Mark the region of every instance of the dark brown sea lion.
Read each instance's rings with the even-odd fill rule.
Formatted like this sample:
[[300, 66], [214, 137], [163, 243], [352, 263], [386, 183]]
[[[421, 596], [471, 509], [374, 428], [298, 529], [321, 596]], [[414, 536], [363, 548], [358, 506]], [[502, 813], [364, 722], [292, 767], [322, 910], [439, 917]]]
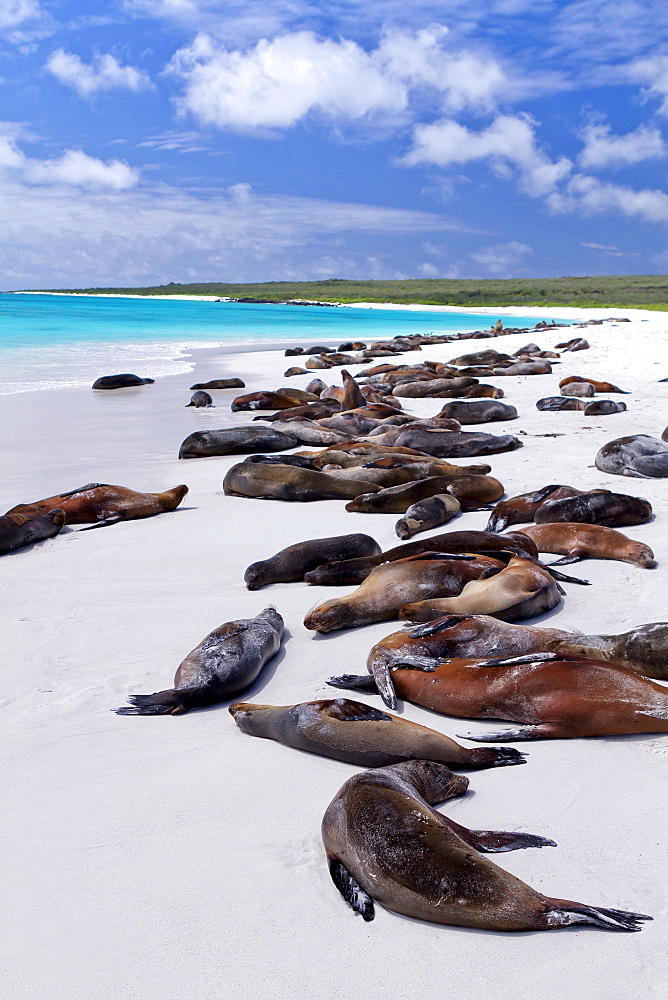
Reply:
[[461, 425], [466, 425], [514, 419], [517, 417], [517, 411], [515, 407], [495, 400], [480, 400], [473, 402], [455, 401], [445, 404], [438, 417], [448, 417], [456, 419]]
[[348, 780], [330, 803], [322, 822], [322, 835], [332, 879], [346, 902], [368, 922], [374, 918], [374, 900], [387, 908], [411, 918], [446, 924], [498, 931], [550, 930], [574, 924], [588, 924], [610, 929], [637, 931], [646, 915], [585, 905], [577, 902], [545, 896], [479, 854], [528, 847], [553, 846], [553, 842], [534, 835], [493, 831], [473, 831], [459, 825], [431, 807], [466, 791], [468, 780], [431, 761], [413, 761], [363, 772]]
[[533, 515], [536, 525], [559, 521], [580, 522], [614, 527], [646, 523], [652, 518], [652, 507], [648, 500], [642, 498], [602, 491], [557, 499], [548, 498]]
[[536, 513], [548, 499], [559, 499], [567, 497], [584, 495], [582, 490], [565, 485], [553, 484], [532, 492], [523, 494], [504, 500], [500, 500], [495, 506], [488, 522], [486, 530], [490, 532], [499, 532], [511, 525], [532, 522]]
[[341, 401], [341, 411], [344, 412], [365, 405], [366, 401], [357, 383], [347, 370], [343, 369], [341, 373], [343, 386], [343, 391]]
[[457, 554], [472, 552], [493, 556], [497, 553], [513, 553], [526, 558], [538, 560], [538, 553], [534, 543], [526, 536], [520, 534], [504, 536], [487, 532], [470, 531], [452, 531], [404, 545], [397, 546], [376, 556], [334, 562], [322, 565], [304, 576], [308, 584], [331, 585], [359, 584], [363, 582], [375, 566], [429, 551]]
[[264, 666], [279, 650], [284, 628], [283, 618], [273, 607], [267, 607], [253, 618], [231, 621], [210, 632], [201, 643], [190, 652], [177, 669], [173, 688], [148, 695], [132, 695], [127, 698], [131, 705], [115, 710], [120, 715], [143, 715], [182, 714], [193, 708], [214, 704], [232, 697], [249, 687], [257, 677]]
[[668, 443], [644, 434], [636, 434], [609, 441], [600, 449], [595, 458], [595, 466], [601, 471], [612, 474], [644, 478], [668, 478]]
[[217, 430], [196, 431], [187, 436], [181, 444], [178, 458], [186, 459], [244, 453], [281, 451], [293, 448], [299, 443], [296, 437], [283, 431], [257, 426], [243, 426]]
[[560, 390], [560, 395], [567, 397], [586, 398], [595, 396], [595, 387], [591, 383], [584, 381], [577, 381], [564, 385]]
[[222, 379], [212, 380], [208, 382], [195, 384], [190, 387], [191, 390], [213, 390], [237, 388], [245, 388], [245, 382], [239, 378], [231, 378], [227, 379]]
[[256, 421], [260, 420], [268, 422], [285, 422], [300, 418], [306, 418], [310, 420], [318, 420], [332, 415], [339, 412], [340, 405], [336, 399], [325, 399], [309, 403], [303, 403], [295, 399], [294, 405], [280, 409], [273, 413], [267, 414], [263, 412], [252, 419]]
[[226, 495], [278, 500], [306, 502], [321, 500], [354, 498], [359, 490], [373, 492], [381, 488], [370, 482], [351, 481], [341, 480], [322, 472], [285, 465], [252, 464], [240, 463], [229, 469], [223, 480], [223, 488]]
[[268, 464], [293, 465], [308, 469], [315, 469], [313, 462], [309, 458], [294, 454], [289, 455], [282, 453], [283, 454], [265, 455], [261, 454], [251, 455], [244, 459], [244, 463], [251, 464], [263, 463]]
[[574, 338], [568, 341], [560, 343], [554, 346], [558, 350], [569, 351], [569, 352], [582, 350], [591, 348], [589, 342], [583, 338]]
[[368, 768], [374, 768], [416, 759], [433, 761], [453, 766], [484, 768], [526, 763], [523, 755], [513, 748], [464, 748], [444, 734], [355, 701], [341, 698], [334, 700], [321, 700], [286, 706], [275, 706], [241, 702], [231, 705], [229, 710], [241, 730], [249, 735], [275, 740], [285, 745]]
[[385, 489], [368, 496], [362, 492], [346, 506], [346, 511], [377, 513], [405, 513], [410, 506], [431, 496], [446, 492], [457, 498], [463, 509], [477, 508], [496, 500], [504, 493], [504, 486], [492, 476], [481, 476], [457, 475], [455, 476], [437, 476]]
[[333, 559], [362, 557], [379, 554], [381, 550], [377, 542], [368, 535], [357, 533], [309, 540], [290, 545], [269, 558], [252, 563], [245, 571], [244, 580], [249, 590], [256, 590], [272, 583], [297, 581], [303, 579], [305, 573], [323, 563]]
[[190, 403], [186, 406], [199, 408], [213, 406], [213, 401], [209, 393], [202, 390], [198, 390], [192, 394]]
[[252, 410], [277, 410], [302, 405], [300, 398], [266, 390], [250, 393], [236, 397], [232, 402], [230, 407], [233, 412]]
[[65, 512], [61, 509], [53, 509], [43, 514], [11, 513], [0, 516], [0, 555], [45, 539], [53, 537], [60, 532], [66, 521]]
[[524, 362], [520, 361], [506, 367], [492, 367], [492, 375], [498, 375], [510, 376], [517, 375], [535, 375], [548, 374], [552, 372], [552, 365], [546, 360], [533, 360]]
[[477, 379], [471, 377], [453, 378], [434, 378], [409, 382], [403, 382], [394, 386], [393, 395], [402, 398], [425, 398], [438, 397], [442, 394], [449, 394], [453, 391], [461, 391], [476, 384]]
[[305, 391], [313, 394], [319, 396], [327, 387], [326, 383], [322, 380], [318, 378], [314, 378], [306, 385]]
[[404, 517], [398, 520], [395, 526], [395, 532], [400, 539], [405, 540], [420, 532], [428, 530], [446, 523], [455, 517], [461, 510], [461, 505], [455, 497], [447, 493], [434, 495], [412, 505], [406, 510]]
[[[481, 464], [461, 466], [441, 459], [434, 459], [429, 456], [422, 457], [389, 455], [384, 457], [374, 458], [369, 462], [370, 455], [362, 458], [363, 463], [362, 467], [366, 469], [381, 468], [402, 468], [411, 473], [410, 478], [414, 480], [431, 477], [440, 476], [473, 475], [487, 475], [492, 469], [488, 464]], [[352, 455], [348, 462], [352, 463], [353, 457]]]
[[502, 561], [474, 554], [458, 554], [425, 553], [416, 556], [383, 564], [375, 568], [355, 591], [343, 597], [330, 599], [317, 606], [305, 616], [304, 625], [308, 629], [322, 633], [394, 619], [407, 600], [459, 594], [468, 581], [475, 581], [506, 569]]
[[111, 524], [116, 522], [143, 518], [175, 510], [189, 491], [187, 486], [180, 485], [160, 493], [139, 493], [125, 487], [106, 484], [89, 483], [80, 488], [32, 503], [17, 505], [7, 513], [44, 514], [57, 508], [64, 512], [67, 524], [88, 523]]
[[592, 384], [596, 392], [611, 393], [629, 394], [628, 391], [623, 390], [611, 383], [603, 381], [599, 381], [589, 378], [585, 378], [578, 376], [568, 376], [560, 380], [559, 385], [560, 388], [576, 382], [584, 382]]
[[627, 407], [625, 403], [621, 401], [601, 400], [593, 400], [585, 405], [584, 412], [584, 416], [591, 416], [606, 415], [626, 411]]
[[398, 617], [414, 621], [426, 622], [447, 614], [486, 614], [501, 618], [506, 621], [516, 621], [534, 617], [552, 609], [563, 600], [555, 580], [548, 570], [532, 561], [514, 556], [502, 571], [488, 578], [473, 579], [466, 584], [459, 595], [408, 602], [399, 609]]
[[578, 399], [573, 396], [553, 396], [540, 399], [536, 402], [536, 408], [540, 411], [584, 410], [587, 404], [584, 400]]
[[297, 376], [297, 375], [308, 374], [308, 370], [306, 368], [295, 366], [291, 366], [283, 373], [283, 377], [287, 378]]
[[512, 361], [510, 355], [500, 353], [493, 349], [480, 350], [481, 351], [460, 356], [448, 362], [448, 364], [458, 366], [485, 365], [490, 365], [505, 361]]
[[512, 450], [522, 447], [522, 441], [511, 435], [501, 435], [497, 436], [480, 432], [452, 432], [446, 431], [413, 429], [404, 431], [396, 440], [395, 446], [404, 446], [421, 451], [434, 457], [455, 458], [493, 454]]
[[646, 544], [631, 539], [619, 531], [601, 525], [578, 522], [556, 522], [552, 523], [528, 525], [520, 530], [534, 541], [539, 551], [560, 554], [566, 557], [556, 561], [553, 565], [563, 565], [576, 562], [584, 558], [609, 559], [633, 563], [646, 568], [653, 568], [656, 564], [653, 551]]
[[156, 380], [149, 378], [142, 378], [132, 374], [117, 374], [119, 375], [107, 376], [99, 378], [93, 383], [92, 389], [107, 390], [139, 386], [149, 384], [153, 384]]

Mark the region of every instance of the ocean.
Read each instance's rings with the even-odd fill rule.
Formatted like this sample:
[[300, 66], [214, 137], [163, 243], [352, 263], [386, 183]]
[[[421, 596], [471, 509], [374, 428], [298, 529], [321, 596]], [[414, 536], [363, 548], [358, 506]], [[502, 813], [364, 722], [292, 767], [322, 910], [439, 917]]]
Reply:
[[[191, 349], [221, 346], [228, 350], [245, 350], [287, 346], [291, 344], [337, 343], [349, 340], [373, 340], [411, 333], [452, 333], [488, 329], [496, 317], [484, 315], [356, 308], [189, 301], [114, 297], [25, 294], [0, 294], [0, 395], [48, 389], [89, 386], [98, 376], [126, 372], [156, 378], [192, 371]], [[504, 325], [531, 328], [541, 319], [503, 315]]]

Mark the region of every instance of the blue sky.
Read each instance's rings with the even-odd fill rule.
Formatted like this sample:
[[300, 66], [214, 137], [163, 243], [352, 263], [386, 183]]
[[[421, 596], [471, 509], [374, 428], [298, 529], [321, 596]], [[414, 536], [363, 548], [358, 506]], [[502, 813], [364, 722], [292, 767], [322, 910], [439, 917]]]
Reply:
[[411, 0], [264, 0], [117, 0], [96, 5], [70, 0], [0, 0], [0, 286], [4, 289], [206, 281], [308, 280], [326, 278], [464, 278], [665, 273], [668, 269], [668, 4], [663, 0]]

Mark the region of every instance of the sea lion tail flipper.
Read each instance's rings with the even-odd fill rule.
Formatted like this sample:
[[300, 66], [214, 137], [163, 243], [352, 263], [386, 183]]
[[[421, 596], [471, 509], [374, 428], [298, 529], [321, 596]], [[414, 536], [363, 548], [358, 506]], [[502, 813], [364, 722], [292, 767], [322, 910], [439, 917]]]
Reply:
[[382, 699], [386, 706], [393, 710], [397, 709], [397, 701], [396, 692], [392, 678], [390, 669], [387, 663], [378, 663], [374, 662], [372, 666], [372, 675]]
[[485, 532], [492, 533], [498, 533], [503, 531], [507, 527], [509, 522], [507, 517], [496, 516], [492, 513], [485, 528]]
[[60, 494], [59, 496], [63, 498], [76, 495], [76, 494], [84, 492], [91, 489], [108, 486], [111, 484], [92, 482], [86, 484], [81, 487]]
[[401, 669], [413, 669], [420, 670], [424, 672], [432, 672], [436, 670], [439, 664], [443, 662], [442, 658], [423, 656], [416, 656], [406, 655], [394, 662], [393, 667]]
[[557, 846], [555, 842], [542, 836], [519, 832], [490, 831], [482, 830], [471, 830], [458, 824], [446, 817], [442, 817], [447, 825], [463, 840], [479, 851], [485, 853], [496, 853], [532, 847], [539, 848], [549, 846]]
[[366, 692], [375, 694], [379, 694], [376, 682], [373, 676], [369, 675], [359, 675], [346, 674], [328, 678], [327, 684], [334, 687]]
[[544, 487], [528, 497], [527, 498], [528, 502], [533, 503], [539, 503], [543, 501], [555, 491], [560, 488], [562, 484], [554, 484]]
[[464, 733], [456, 734], [457, 738], [462, 738], [477, 742], [510, 742], [524, 740], [560, 738], [569, 735], [567, 732], [561, 732], [557, 726], [546, 723], [538, 725], [524, 725], [518, 728], [502, 730], [488, 733]]
[[192, 707], [189, 689], [184, 688], [180, 690], [170, 689], [147, 695], [128, 695], [128, 701], [132, 704], [113, 710], [120, 715], [143, 715], [182, 714]]
[[368, 922], [374, 920], [374, 904], [372, 899], [363, 889], [341, 862], [334, 858], [329, 858], [329, 869], [331, 877], [342, 897], [355, 912], [361, 914], [364, 921]]
[[88, 525], [83, 528], [77, 529], [79, 532], [92, 530], [116, 524], [124, 520], [122, 517], [118, 516], [117, 517], [109, 518], [105, 519], [94, 524]]
[[541, 662], [560, 658], [556, 652], [551, 651], [531, 653], [510, 657], [503, 657], [491, 658], [484, 661], [484, 666], [489, 667], [504, 666], [536, 662]]
[[565, 565], [575, 563], [581, 561], [584, 557], [581, 555], [569, 555], [561, 558], [549, 564], [545, 564], [547, 568], [551, 570], [553, 566]]
[[525, 754], [514, 748], [508, 747], [506, 748], [498, 747], [492, 748], [478, 748], [470, 750], [470, 755], [467, 760], [467, 764], [470, 766], [485, 768], [523, 764], [527, 762]]
[[640, 922], [654, 919], [644, 914], [608, 908], [587, 906], [579, 903], [546, 897], [547, 906], [544, 915], [546, 922], [546, 928], [551, 929], [576, 924], [588, 924], [604, 928], [631, 932], [641, 930]]
[[587, 580], [579, 578], [575, 578], [568, 575], [564, 574], [559, 571], [555, 571], [550, 567], [547, 566], [539, 560], [538, 563], [541, 567], [548, 570], [548, 571], [555, 581], [559, 581], [590, 586], [591, 582]]
[[458, 614], [460, 615], [446, 615], [416, 627], [411, 623], [406, 624], [410, 631], [408, 634], [410, 638], [418, 638], [435, 634], [445, 630], [462, 621], [475, 616]]

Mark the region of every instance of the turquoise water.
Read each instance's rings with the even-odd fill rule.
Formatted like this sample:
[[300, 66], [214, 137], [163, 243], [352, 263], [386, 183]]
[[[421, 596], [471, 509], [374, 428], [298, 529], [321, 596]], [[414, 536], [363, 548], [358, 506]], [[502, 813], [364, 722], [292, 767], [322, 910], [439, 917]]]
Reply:
[[[371, 340], [409, 333], [453, 333], [488, 328], [497, 316], [338, 307], [260, 305], [240, 303], [27, 294], [0, 294], [0, 394], [53, 388], [89, 385], [98, 376], [127, 370], [143, 376], [157, 377], [191, 371], [190, 349], [219, 346], [257, 349], [261, 346], [342, 342], [346, 340]], [[532, 327], [540, 319], [503, 315], [504, 326]]]

